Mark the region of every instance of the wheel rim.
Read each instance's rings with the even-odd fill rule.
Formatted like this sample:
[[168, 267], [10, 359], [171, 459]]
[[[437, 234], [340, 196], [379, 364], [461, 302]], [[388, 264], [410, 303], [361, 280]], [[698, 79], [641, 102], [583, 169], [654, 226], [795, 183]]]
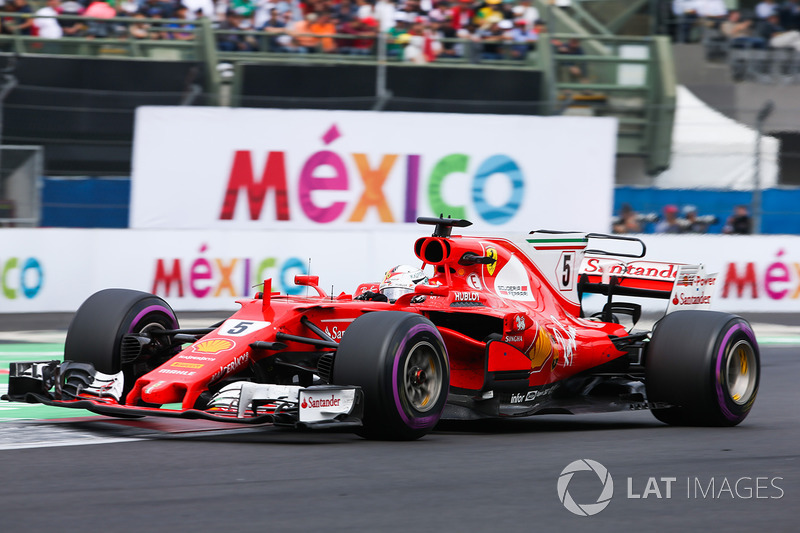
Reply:
[[156, 321], [152, 321], [139, 328], [134, 327], [134, 332], [143, 333], [147, 333], [155, 329], [166, 330], [165, 326], [161, 323]]
[[[154, 320], [147, 324], [138, 331], [141, 333], [150, 333], [155, 330], [159, 330], [164, 331], [168, 328], [162, 323]], [[163, 345], [164, 337], [156, 335], [154, 339], [155, 344], [160, 347]]]
[[411, 407], [419, 412], [426, 412], [434, 408], [441, 394], [442, 388], [442, 370], [440, 360], [437, 356], [437, 352], [433, 345], [428, 342], [423, 341], [416, 344], [411, 350], [405, 362], [404, 375], [404, 388], [406, 397]]
[[[124, 341], [125, 337], [120, 339], [119, 350], [121, 354], [121, 363], [124, 368], [132, 369], [132, 365], [148, 362], [147, 372], [165, 361], [164, 357], [158, 360], [148, 361], [154, 353], [158, 353], [169, 347], [163, 343], [168, 340], [163, 335], [156, 335], [152, 337], [152, 344], [144, 348], [141, 347], [131, 354], [126, 353]], [[145, 319], [131, 325], [129, 334], [143, 334], [148, 335], [155, 331], [164, 331], [169, 328], [157, 318], [149, 317], [145, 317]], [[140, 368], [140, 370], [137, 374], [142, 375], [146, 372]]]
[[726, 364], [726, 371], [728, 395], [735, 404], [742, 405], [748, 402], [751, 398], [755, 389], [756, 377], [756, 362], [755, 353], [752, 346], [747, 341], [741, 340], [735, 344], [729, 353]]

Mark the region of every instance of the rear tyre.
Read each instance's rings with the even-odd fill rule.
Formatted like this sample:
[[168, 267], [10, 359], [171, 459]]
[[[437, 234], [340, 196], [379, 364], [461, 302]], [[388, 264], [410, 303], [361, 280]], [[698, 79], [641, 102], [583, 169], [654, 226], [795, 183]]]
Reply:
[[760, 376], [760, 356], [754, 333], [747, 321], [735, 315], [717, 312], [692, 310], [670, 313], [657, 324], [648, 348], [645, 361], [646, 389], [648, 401], [655, 403], [668, 403], [671, 407], [651, 410], [655, 417], [663, 422], [674, 425], [715, 426], [733, 426], [741, 422], [748, 415], [757, 395]]
[[445, 347], [437, 328], [427, 318], [411, 313], [388, 311], [365, 314], [355, 320], [347, 329], [341, 340], [334, 361], [332, 380], [335, 384], [361, 386], [365, 399], [364, 425], [359, 434], [367, 438], [391, 440], [412, 440], [420, 438], [432, 430], [442, 414], [449, 390], [449, 363]]
[[125, 335], [136, 333], [147, 333], [157, 329], [178, 329], [178, 321], [171, 307], [161, 298], [145, 292], [123, 289], [106, 289], [93, 294], [79, 308], [69, 326], [65, 342], [65, 360], [93, 364], [96, 370], [109, 374], [114, 374], [122, 370], [124, 374], [124, 396], [131, 389], [136, 379], [146, 373], [175, 351], [167, 346], [160, 347], [156, 344], [148, 353], [156, 359], [146, 359], [142, 356], [133, 360], [122, 359], [122, 340]]

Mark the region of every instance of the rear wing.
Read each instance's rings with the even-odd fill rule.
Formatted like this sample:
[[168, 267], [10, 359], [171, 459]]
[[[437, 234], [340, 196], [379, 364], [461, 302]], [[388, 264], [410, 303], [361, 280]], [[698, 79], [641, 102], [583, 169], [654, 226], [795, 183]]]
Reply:
[[636, 261], [626, 262], [622, 259], [607, 257], [591, 257], [585, 257], [579, 272], [579, 290], [583, 293], [589, 293], [666, 299], [670, 298], [679, 270], [684, 264], [647, 261]]
[[[624, 259], [640, 259], [646, 254], [646, 247], [643, 241], [635, 237], [590, 233], [569, 232], [539, 229], [531, 231], [524, 240], [515, 241], [516, 245], [530, 257], [545, 279], [567, 303], [573, 305], [574, 313], [582, 312], [582, 298], [584, 293], [594, 292], [604, 294], [623, 294], [615, 291], [612, 285], [617, 286], [620, 277], [624, 271]], [[614, 282], [609, 274], [613, 266], [616, 270]], [[669, 286], [665, 297], [669, 297]], [[605, 277], [597, 274], [607, 273]]]
[[[681, 309], [704, 309], [709, 308], [716, 283], [717, 274], [706, 274], [704, 264], [694, 265], [680, 263], [637, 260], [631, 261], [624, 260], [629, 258], [640, 259], [646, 251], [645, 244], [636, 238], [626, 237], [602, 236], [602, 238], [641, 242], [641, 254], [633, 254], [610, 252], [606, 250], [588, 249], [579, 270], [578, 289], [581, 295], [590, 293], [606, 295], [609, 299], [603, 314], [610, 314], [615, 306], [611, 303], [614, 295], [624, 296], [663, 299], [668, 300], [667, 313]], [[627, 303], [616, 307], [631, 307]], [[589, 236], [597, 238], [598, 234], [589, 234]]]
[[578, 289], [581, 294], [587, 293], [669, 299], [678, 273], [682, 264], [640, 260], [646, 255], [646, 245], [641, 239], [634, 237], [593, 233], [586, 234], [589, 243], [579, 269]]

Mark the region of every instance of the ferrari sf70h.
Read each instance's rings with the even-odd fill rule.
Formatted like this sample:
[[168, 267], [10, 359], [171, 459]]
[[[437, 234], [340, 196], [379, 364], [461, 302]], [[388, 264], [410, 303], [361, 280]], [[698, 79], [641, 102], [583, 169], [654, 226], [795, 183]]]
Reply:
[[[644, 261], [645, 244], [637, 238], [594, 234], [535, 231], [518, 239], [452, 235], [453, 229], [469, 226], [469, 221], [446, 218], [421, 218], [418, 222], [435, 227], [432, 236], [419, 238], [412, 249], [429, 277], [392, 301], [376, 296], [378, 284], [363, 283], [353, 294], [326, 295], [315, 276], [297, 276], [294, 283], [308, 287], [311, 296], [289, 296], [272, 292], [270, 279], [253, 298], [237, 301], [241, 308], [225, 320], [201, 329], [182, 329], [170, 305], [157, 295], [132, 290], [107, 288], [89, 297], [77, 311], [66, 335], [64, 360], [11, 363], [7, 399], [81, 409], [119, 417], [164, 416], [305, 428], [350, 428], [367, 439], [416, 439], [430, 432], [440, 419], [473, 419], [647, 409], [666, 424], [732, 426], [744, 420], [753, 405], [759, 385], [759, 351], [751, 326], [739, 316], [707, 310], [715, 280], [702, 266]], [[639, 331], [642, 298], [663, 299], [667, 310], [652, 328]], [[584, 299], [603, 302], [594, 314], [584, 308]], [[607, 250], [617, 245], [629, 250], [621, 253]]]

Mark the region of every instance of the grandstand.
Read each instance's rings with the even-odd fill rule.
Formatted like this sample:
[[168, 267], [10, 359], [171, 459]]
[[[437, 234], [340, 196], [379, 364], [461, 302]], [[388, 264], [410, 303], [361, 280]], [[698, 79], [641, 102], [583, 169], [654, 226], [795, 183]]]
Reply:
[[[703, 48], [710, 42], [701, 28], [697, 44], [674, 44], [670, 33], [677, 26], [668, 2], [656, 0], [573, 0], [569, 2], [533, 1], [545, 29], [520, 57], [514, 41], [501, 42], [490, 57], [480, 52], [486, 45], [458, 35], [438, 38], [444, 48], [460, 51], [420, 65], [385, 52], [402, 41], [380, 31], [363, 54], [343, 53], [344, 45], [330, 53], [295, 53], [274, 49], [278, 34], [251, 29], [238, 29], [203, 18], [192, 20], [116, 16], [113, 20], [69, 15], [56, 17], [63, 26], [81, 24], [93, 30], [53, 40], [14, 30], [35, 15], [14, 13], [0, 15], [13, 30], [0, 34], [0, 64], [5, 64], [0, 95], [3, 107], [2, 134], [3, 145], [43, 146], [43, 174], [48, 177], [90, 177], [123, 199], [130, 170], [135, 108], [144, 105], [173, 105], [299, 108], [549, 115], [609, 116], [618, 118], [618, 184], [648, 185], [671, 164], [677, 88], [682, 82], [709, 104], [748, 124], [742, 115], [761, 106], [760, 96], [777, 98], [779, 108], [792, 96], [791, 87], [759, 85], [760, 92], [751, 90], [757, 81], [736, 82], [720, 74], [719, 64], [707, 59]], [[144, 38], [134, 38], [134, 29], [144, 25], [150, 29]], [[336, 34], [336, 42], [353, 43], [353, 34]], [[1, 164], [12, 158], [1, 158], [0, 179], [15, 171]], [[48, 225], [62, 225], [63, 218], [43, 216]], [[63, 213], [65, 189], [63, 182], [57, 197]], [[220, 44], [231, 39], [248, 45], [236, 48]], [[187, 39], [166, 38], [178, 28]], [[566, 51], [559, 43], [571, 43], [579, 52]], [[794, 134], [785, 134], [783, 142], [790, 144]], [[53, 202], [45, 198], [44, 211]], [[781, 183], [792, 182], [782, 174]]]

